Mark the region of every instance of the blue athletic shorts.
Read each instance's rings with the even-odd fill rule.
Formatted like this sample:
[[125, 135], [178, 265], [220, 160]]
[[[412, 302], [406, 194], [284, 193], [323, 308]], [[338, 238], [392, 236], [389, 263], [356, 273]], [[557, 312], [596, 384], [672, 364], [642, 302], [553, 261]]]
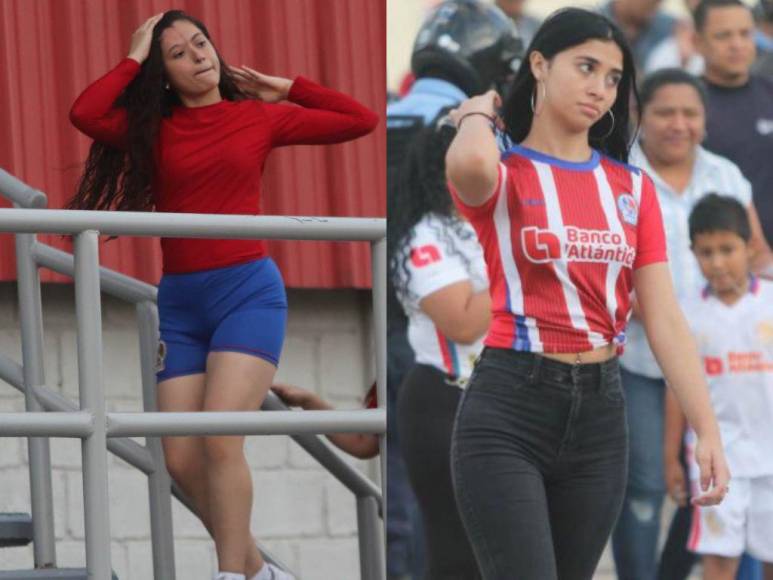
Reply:
[[207, 353], [218, 351], [238, 352], [258, 356], [277, 366], [280, 356], [286, 328], [287, 303], [284, 285], [279, 271], [272, 258], [263, 258], [243, 264], [183, 274], [165, 274], [161, 280], [158, 293], [158, 306], [160, 322], [160, 338], [156, 377], [159, 382], [173, 377], [205, 372]]

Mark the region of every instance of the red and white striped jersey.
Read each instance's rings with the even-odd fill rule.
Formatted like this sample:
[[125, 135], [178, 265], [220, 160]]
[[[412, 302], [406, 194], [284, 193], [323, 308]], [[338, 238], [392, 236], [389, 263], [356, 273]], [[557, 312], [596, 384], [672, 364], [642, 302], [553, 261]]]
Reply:
[[457, 206], [473, 225], [483, 248], [489, 275], [492, 300], [492, 321], [485, 345], [534, 352], [582, 352], [612, 343], [624, 345], [626, 324], [630, 313], [633, 270], [646, 265], [667, 260], [665, 237], [660, 210], [652, 181], [640, 169], [615, 161], [594, 151], [590, 160], [582, 163], [563, 161], [516, 144], [503, 155], [496, 192], [482, 206], [467, 206], [451, 186]]

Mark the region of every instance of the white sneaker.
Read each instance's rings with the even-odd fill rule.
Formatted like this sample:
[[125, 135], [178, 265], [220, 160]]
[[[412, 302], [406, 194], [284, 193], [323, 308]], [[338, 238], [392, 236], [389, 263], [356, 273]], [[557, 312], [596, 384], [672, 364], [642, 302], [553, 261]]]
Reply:
[[294, 576], [288, 572], [284, 571], [272, 564], [266, 562], [266, 565], [270, 573], [269, 578], [272, 580], [296, 580], [295, 576]]
[[242, 574], [231, 573], [225, 572], [220, 572], [215, 575], [213, 580], [245, 580], [245, 576]]

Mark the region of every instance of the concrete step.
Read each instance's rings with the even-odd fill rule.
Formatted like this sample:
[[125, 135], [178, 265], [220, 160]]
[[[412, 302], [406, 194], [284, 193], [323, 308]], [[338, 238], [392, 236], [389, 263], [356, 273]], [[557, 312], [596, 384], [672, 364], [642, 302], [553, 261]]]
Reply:
[[28, 545], [33, 540], [33, 534], [32, 519], [30, 515], [25, 513], [0, 513], [0, 548], [5, 547], [15, 547]]

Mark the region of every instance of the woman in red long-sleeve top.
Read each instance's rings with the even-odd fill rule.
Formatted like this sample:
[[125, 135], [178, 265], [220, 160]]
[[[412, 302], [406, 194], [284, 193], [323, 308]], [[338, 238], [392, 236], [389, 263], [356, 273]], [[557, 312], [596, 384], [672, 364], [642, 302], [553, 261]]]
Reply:
[[[80, 209], [108, 209], [227, 214], [260, 214], [260, 180], [266, 158], [273, 148], [293, 144], [322, 144], [348, 141], [373, 131], [379, 117], [351, 98], [298, 76], [295, 80], [268, 76], [246, 68], [229, 68], [215, 49], [204, 24], [180, 11], [172, 11], [149, 18], [133, 35], [129, 56], [80, 95], [70, 111], [71, 123], [94, 140], [79, 187], [68, 207]], [[162, 245], [164, 271], [158, 297], [161, 338], [157, 374], [160, 411], [241, 411], [259, 408], [273, 380], [284, 337], [287, 307], [283, 281], [261, 240], [206, 240], [163, 238]], [[283, 580], [289, 576], [263, 561], [250, 532], [252, 482], [243, 451], [244, 437], [164, 437], [165, 458], [171, 475], [194, 502], [198, 515], [215, 539], [221, 580]], [[285, 99], [295, 104], [276, 104]]]

